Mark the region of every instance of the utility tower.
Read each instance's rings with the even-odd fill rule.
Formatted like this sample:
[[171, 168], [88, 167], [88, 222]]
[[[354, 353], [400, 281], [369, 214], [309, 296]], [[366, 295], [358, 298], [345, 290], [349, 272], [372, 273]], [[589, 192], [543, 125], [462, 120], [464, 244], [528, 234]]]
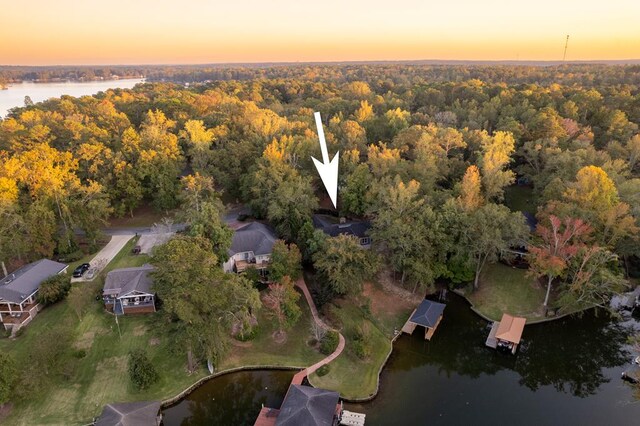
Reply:
[[566, 38], [564, 50], [563, 57], [562, 61], [565, 62], [566, 58], [567, 49], [568, 47], [569, 35], [567, 35]]

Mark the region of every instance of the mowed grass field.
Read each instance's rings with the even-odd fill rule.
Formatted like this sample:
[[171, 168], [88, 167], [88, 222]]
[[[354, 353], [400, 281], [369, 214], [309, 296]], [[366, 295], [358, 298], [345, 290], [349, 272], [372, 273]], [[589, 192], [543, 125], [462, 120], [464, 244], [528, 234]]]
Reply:
[[[90, 305], [81, 320], [68, 299], [46, 308], [32, 321], [16, 339], [0, 338], [0, 351], [10, 353], [18, 363], [28, 362], [29, 354], [37, 348], [38, 339], [46, 339], [51, 330], [66, 327], [72, 335], [71, 346], [62, 360], [64, 374], [58, 374], [47, 380], [45, 386], [30, 393], [28, 399], [14, 404], [8, 417], [0, 420], [0, 424], [15, 425], [79, 425], [91, 423], [107, 403], [146, 400], [162, 400], [174, 396], [209, 373], [204, 364], [196, 373], [188, 374], [186, 370], [186, 352], [174, 349], [160, 313], [119, 317], [120, 334], [114, 317], [103, 309], [102, 302], [96, 299], [108, 271], [124, 267], [139, 266], [150, 261], [148, 256], [130, 254], [136, 240], [132, 239], [92, 283], [76, 283], [92, 295]], [[307, 366], [325, 357], [309, 344], [311, 314], [302, 296], [299, 303], [302, 310], [300, 321], [291, 329], [285, 342], [276, 344], [271, 335], [276, 329], [275, 323], [263, 308], [258, 314], [259, 330], [253, 341], [233, 343], [218, 370], [247, 365]], [[137, 348], [144, 348], [160, 375], [160, 380], [146, 391], [138, 391], [130, 383], [127, 367], [128, 353]], [[85, 357], [78, 357], [79, 350], [85, 352]]]
[[[28, 325], [16, 339], [0, 338], [0, 350], [11, 354], [19, 365], [23, 362], [28, 362], [30, 352], [36, 347], [38, 339], [46, 339], [49, 331], [62, 325], [69, 328], [72, 336], [72, 346], [64, 355], [62, 361], [64, 374], [55, 376], [48, 380], [44, 389], [37, 389], [29, 398], [14, 405], [10, 415], [3, 423], [15, 425], [53, 424], [60, 425], [87, 424], [101, 412], [104, 405], [110, 402], [161, 399], [177, 393], [207, 373], [204, 368], [192, 375], [186, 375], [186, 356], [171, 354], [168, 336], [163, 336], [159, 314], [119, 317], [120, 334], [114, 316], [104, 312], [102, 303], [93, 296], [84, 316], [80, 318], [67, 300], [46, 308]], [[137, 348], [145, 348], [152, 362], [160, 373], [160, 381], [147, 391], [138, 391], [130, 385], [127, 370], [127, 358], [130, 351]], [[74, 283], [93, 295], [97, 295], [103, 284], [106, 272], [123, 267], [138, 266], [149, 261], [147, 256], [129, 254], [136, 241], [131, 240], [106, 268], [104, 272], [91, 283]], [[84, 351], [86, 355], [79, 358], [78, 351]]]
[[534, 277], [528, 275], [526, 270], [515, 268], [499, 263], [486, 265], [482, 273], [478, 291], [467, 291], [467, 297], [473, 304], [476, 310], [493, 320], [500, 320], [503, 313], [524, 317], [530, 320], [544, 319], [542, 307], [545, 295], [545, 290]]

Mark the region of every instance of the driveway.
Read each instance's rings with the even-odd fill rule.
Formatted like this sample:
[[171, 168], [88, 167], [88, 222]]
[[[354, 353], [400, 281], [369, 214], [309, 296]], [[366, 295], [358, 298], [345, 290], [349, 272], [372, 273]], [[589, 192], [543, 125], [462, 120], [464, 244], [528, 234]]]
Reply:
[[91, 268], [95, 268], [96, 271], [93, 279], [85, 279], [84, 277], [76, 278], [72, 278], [70, 282], [80, 282], [93, 281], [97, 276], [122, 249], [130, 239], [134, 237], [134, 234], [129, 234], [127, 235], [113, 235], [107, 245], [100, 250], [90, 262]]
[[152, 250], [155, 246], [161, 245], [165, 243], [176, 234], [173, 232], [167, 232], [165, 233], [146, 233], [141, 235], [138, 241], [138, 245], [140, 246], [140, 252], [143, 254], [151, 254]]

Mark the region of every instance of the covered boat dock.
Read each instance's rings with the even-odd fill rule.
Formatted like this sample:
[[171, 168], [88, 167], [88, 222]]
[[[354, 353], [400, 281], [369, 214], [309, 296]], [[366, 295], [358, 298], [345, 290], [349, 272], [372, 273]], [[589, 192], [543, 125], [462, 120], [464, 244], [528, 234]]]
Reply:
[[445, 304], [435, 302], [425, 299], [421, 303], [413, 312], [409, 319], [402, 328], [402, 332], [409, 334], [412, 334], [417, 326], [425, 327], [425, 339], [430, 340], [443, 317], [443, 312], [446, 306]]
[[494, 349], [500, 349], [509, 351], [513, 354], [515, 354], [518, 346], [520, 344], [521, 338], [526, 322], [526, 318], [517, 317], [504, 313], [500, 322], [494, 322], [492, 325], [491, 330], [485, 344]]

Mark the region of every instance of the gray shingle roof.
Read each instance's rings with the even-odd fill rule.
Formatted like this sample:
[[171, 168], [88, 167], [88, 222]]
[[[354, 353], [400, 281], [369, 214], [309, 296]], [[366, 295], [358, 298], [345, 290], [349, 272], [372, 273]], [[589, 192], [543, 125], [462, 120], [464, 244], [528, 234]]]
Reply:
[[332, 237], [340, 235], [352, 235], [360, 238], [368, 236], [368, 231], [371, 227], [370, 222], [364, 221], [352, 221], [340, 224], [341, 223], [332, 223], [321, 215], [313, 215], [313, 223], [315, 228], [320, 229], [326, 234]]
[[161, 405], [159, 401], [149, 401], [147, 402], [115, 403], [106, 405], [97, 421], [94, 426], [158, 426], [158, 416]]
[[21, 303], [39, 288], [40, 284], [48, 278], [57, 274], [65, 270], [69, 265], [45, 259], [28, 264], [17, 270], [0, 280], [0, 298], [13, 303]]
[[267, 226], [258, 222], [253, 222], [236, 230], [233, 236], [232, 243], [228, 254], [232, 256], [238, 253], [253, 251], [255, 255], [271, 254], [275, 242], [277, 238], [274, 232]]
[[276, 426], [329, 426], [333, 425], [333, 421], [340, 394], [336, 392], [299, 385], [291, 385], [283, 403], [276, 421]]
[[154, 270], [153, 266], [147, 264], [140, 267], [124, 268], [110, 271], [107, 275], [103, 289], [103, 294], [122, 295], [135, 291], [153, 294], [151, 287], [153, 283], [149, 273]]
[[418, 307], [415, 312], [410, 319], [411, 322], [421, 325], [425, 327], [433, 327], [436, 325], [439, 318], [442, 315], [446, 305], [428, 300], [424, 299]]

